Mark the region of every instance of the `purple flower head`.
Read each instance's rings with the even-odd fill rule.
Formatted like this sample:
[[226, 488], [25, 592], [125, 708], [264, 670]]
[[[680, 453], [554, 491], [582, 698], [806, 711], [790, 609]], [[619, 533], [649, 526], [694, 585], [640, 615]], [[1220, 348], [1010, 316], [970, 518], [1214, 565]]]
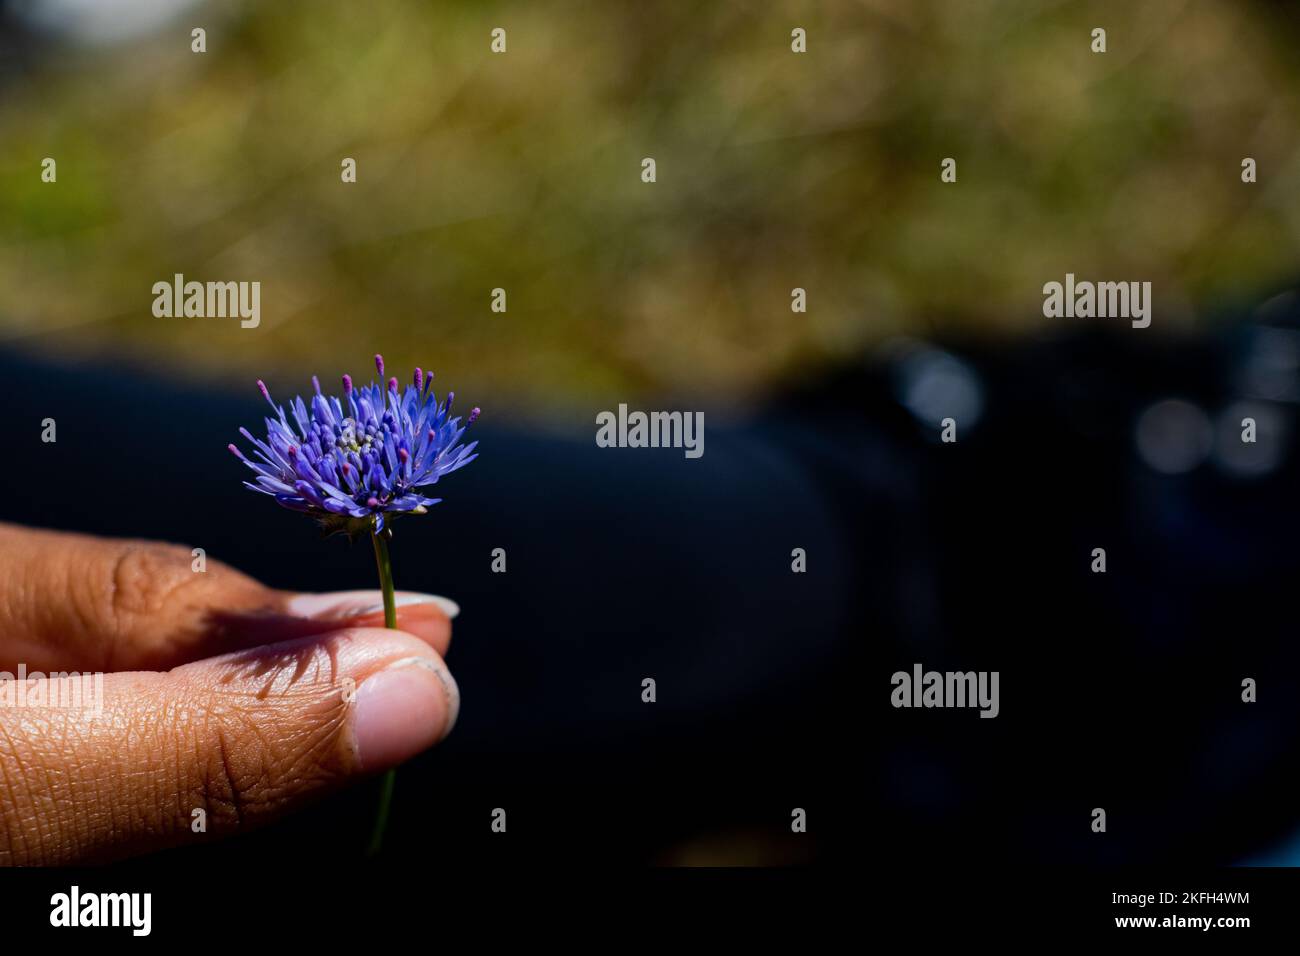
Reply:
[[[357, 388], [345, 374], [343, 399], [321, 395], [316, 378], [310, 406], [297, 396], [286, 410], [275, 404], [261, 380], [257, 384], [276, 415], [266, 418], [267, 436], [263, 442], [241, 427], [241, 434], [254, 445], [254, 457], [248, 458], [233, 444], [228, 447], [258, 476], [246, 487], [273, 496], [280, 505], [315, 516], [329, 530], [355, 534], [382, 531], [397, 514], [421, 514], [442, 499], [426, 497], [419, 491], [475, 459], [476, 442], [461, 444], [462, 435], [477, 415], [477, 408], [465, 423], [450, 414], [451, 398], [440, 405], [432, 389], [432, 374], [416, 374], [415, 383], [399, 391], [396, 380]], [[382, 379], [383, 359], [376, 355], [376, 366]]]

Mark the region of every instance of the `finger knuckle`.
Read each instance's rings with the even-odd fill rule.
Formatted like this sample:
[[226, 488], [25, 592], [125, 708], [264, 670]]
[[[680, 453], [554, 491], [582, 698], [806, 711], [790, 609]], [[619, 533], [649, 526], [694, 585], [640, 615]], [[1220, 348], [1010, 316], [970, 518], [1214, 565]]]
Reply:
[[109, 594], [112, 612], [119, 617], [152, 615], [159, 612], [195, 581], [195, 576], [191, 568], [189, 552], [179, 546], [151, 543], [129, 544], [119, 552], [110, 570]]

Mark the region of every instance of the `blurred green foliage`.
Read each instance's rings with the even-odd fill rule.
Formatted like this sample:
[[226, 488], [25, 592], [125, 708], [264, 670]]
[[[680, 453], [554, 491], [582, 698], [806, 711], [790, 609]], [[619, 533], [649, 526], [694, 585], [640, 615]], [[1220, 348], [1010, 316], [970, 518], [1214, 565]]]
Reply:
[[[1154, 281], [1156, 327], [1199, 321], [1216, 306], [1293, 278], [1300, 238], [1300, 106], [1294, 38], [1269, 5], [1155, 0], [1097, 3], [896, 0], [892, 2], [562, 3], [278, 2], [196, 8], [154, 34], [115, 47], [49, 46], [30, 71], [0, 80], [0, 344], [75, 354], [122, 355], [192, 375], [235, 376], [365, 373], [371, 353], [382, 349], [394, 368], [423, 364], [477, 403], [530, 410], [667, 390], [712, 397], [743, 397], [779, 376], [802, 376], [893, 334], [1014, 330], [1041, 325], [1042, 283], [1065, 275]], [[197, 280], [261, 280], [262, 326], [243, 331], [235, 320], [153, 318], [151, 285], [178, 272]], [[190, 27], [208, 29], [208, 53], [190, 52]], [[940, 159], [957, 158], [958, 183], [939, 182]], [[1240, 182], [1242, 157], [1258, 159], [1260, 182]], [[790, 289], [808, 289], [808, 314], [790, 312]], [[508, 53], [490, 53], [490, 30], [508, 29]], [[1090, 52], [1092, 27], [1108, 29], [1108, 53]], [[57, 158], [58, 183], [40, 182], [40, 160]], [[508, 313], [489, 311], [492, 288], [508, 290]], [[792, 27], [807, 29], [808, 53], [790, 52]], [[359, 182], [340, 182], [342, 158], [357, 159]], [[658, 182], [641, 183], [641, 158], [656, 158]]]

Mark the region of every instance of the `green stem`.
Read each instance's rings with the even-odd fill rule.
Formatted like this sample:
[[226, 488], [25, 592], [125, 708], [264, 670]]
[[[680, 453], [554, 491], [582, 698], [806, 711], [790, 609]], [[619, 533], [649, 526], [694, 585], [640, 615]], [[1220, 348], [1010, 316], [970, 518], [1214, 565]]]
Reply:
[[392, 532], [386, 529], [382, 532], [372, 533], [372, 540], [374, 547], [383, 597], [385, 616], [385, 627], [392, 629], [397, 629], [394, 588], [392, 570], [387, 541]]
[[[387, 542], [392, 533], [387, 528], [382, 532], [371, 533], [382, 591], [386, 627], [392, 629], [397, 628], [395, 597], [391, 562]], [[375, 821], [366, 856], [376, 856], [381, 849], [388, 819], [396, 773], [390, 769], [382, 778], [380, 798]]]

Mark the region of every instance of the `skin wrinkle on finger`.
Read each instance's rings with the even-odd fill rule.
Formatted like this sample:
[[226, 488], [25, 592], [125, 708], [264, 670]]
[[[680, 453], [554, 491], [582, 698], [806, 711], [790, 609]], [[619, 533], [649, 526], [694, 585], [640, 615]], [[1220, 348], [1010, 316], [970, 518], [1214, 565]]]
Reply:
[[253, 799], [257, 798], [257, 784], [242, 782], [232, 762], [231, 749], [227, 742], [224, 728], [217, 727], [215, 733], [216, 742], [215, 751], [217, 759], [208, 766], [220, 765], [220, 773], [210, 769], [205, 778], [205, 798], [210, 804], [215, 788], [214, 783], [219, 780], [228, 796], [228, 801], [234, 815], [234, 826], [241, 829], [245, 824], [245, 814], [240, 793], [246, 788]]
[[0, 783], [3, 787], [0, 797], [0, 842], [0, 864], [9, 865], [25, 856], [28, 850], [27, 827], [22, 824], [22, 810], [25, 794], [15, 781], [14, 769], [21, 758], [12, 736], [0, 719]]
[[[298, 789], [331, 783], [352, 768], [343, 765], [339, 771], [321, 773], [319, 769], [339, 762], [335, 753], [348, 715], [338, 675], [337, 649], [331, 640], [292, 651], [267, 655], [242, 655], [220, 665], [212, 674], [205, 668], [192, 689], [195, 712], [204, 715], [196, 752], [209, 754], [206, 761], [197, 760], [192, 764], [205, 770], [193, 787], [194, 806], [207, 809], [209, 830], [240, 829], [260, 815], [274, 812], [283, 795], [282, 781], [292, 780]], [[264, 732], [267, 725], [274, 725], [282, 731], [274, 736]], [[284, 711], [284, 721], [272, 719], [276, 710]]]
[[346, 774], [322, 773], [321, 768], [332, 765], [332, 751], [339, 746], [348, 714], [340, 692], [337, 705], [333, 702], [335, 683], [331, 681], [323, 684], [328, 688], [325, 705], [306, 723], [300, 720], [291, 723], [291, 732], [284, 736], [269, 736], [251, 713], [239, 712], [234, 715], [236, 735], [231, 729], [220, 725], [216, 731], [220, 763], [211, 762], [205, 795], [210, 796], [214, 791], [228, 795], [228, 802], [235, 814], [235, 826], [242, 827], [249, 812], [273, 808], [282, 795], [283, 781], [293, 780], [301, 788], [303, 780], [325, 785]]
[[[81, 736], [67, 711], [52, 710], [27, 713], [15, 711], [12, 722], [0, 721], [0, 733], [6, 744], [0, 751], [0, 771], [10, 788], [0, 809], [0, 821], [9, 831], [23, 834], [23, 849], [7, 862], [62, 861], [61, 846], [70, 840], [77, 846], [80, 835], [93, 829], [105, 815], [111, 804], [103, 795], [103, 773], [86, 775], [79, 788], [85, 793], [78, 813], [69, 814], [69, 801], [60, 799], [60, 794], [68, 790], [67, 782], [77, 778], [80, 769], [74, 757]], [[35, 740], [35, 747], [22, 745]]]

